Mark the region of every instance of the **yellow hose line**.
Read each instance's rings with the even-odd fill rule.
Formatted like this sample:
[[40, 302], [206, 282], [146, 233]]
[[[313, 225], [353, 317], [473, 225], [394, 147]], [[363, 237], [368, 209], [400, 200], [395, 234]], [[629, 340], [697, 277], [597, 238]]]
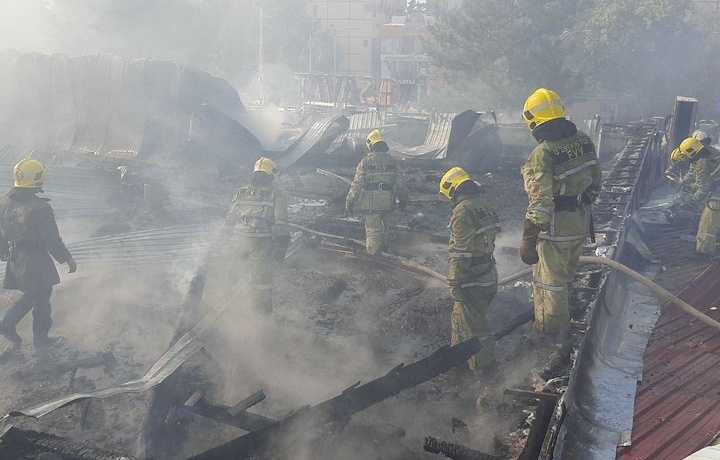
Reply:
[[[675, 304], [690, 315], [720, 332], [720, 323], [701, 312], [689, 304], [647, 278], [630, 268], [611, 259], [589, 256], [580, 256], [579, 265], [603, 265], [620, 272], [641, 283], [662, 299]], [[442, 281], [446, 281], [446, 276], [426, 267], [392, 258], [391, 261], [412, 271], [432, 277]], [[298, 230], [326, 238], [343, 241], [350, 241], [364, 247], [364, 242], [357, 240], [320, 232], [291, 223], [290, 226]], [[532, 273], [532, 268], [528, 268], [498, 280], [499, 285], [507, 284], [522, 278]], [[383, 256], [370, 256], [389, 258], [387, 253], [383, 253]]]

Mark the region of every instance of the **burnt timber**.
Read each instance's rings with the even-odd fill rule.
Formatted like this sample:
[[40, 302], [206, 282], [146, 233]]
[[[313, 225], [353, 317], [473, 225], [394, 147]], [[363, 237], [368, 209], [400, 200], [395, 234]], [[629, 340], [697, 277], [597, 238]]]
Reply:
[[247, 458], [261, 451], [271, 438], [277, 438], [298, 428], [318, 427], [333, 421], [344, 420], [352, 415], [396, 394], [405, 389], [415, 386], [451, 369], [464, 362], [481, 349], [481, 343], [476, 337], [454, 346], [441, 348], [428, 357], [407, 366], [401, 364], [392, 369], [384, 376], [360, 386], [354, 385], [335, 397], [318, 405], [297, 412], [281, 421], [194, 456], [190, 459], [203, 460], [234, 458]]

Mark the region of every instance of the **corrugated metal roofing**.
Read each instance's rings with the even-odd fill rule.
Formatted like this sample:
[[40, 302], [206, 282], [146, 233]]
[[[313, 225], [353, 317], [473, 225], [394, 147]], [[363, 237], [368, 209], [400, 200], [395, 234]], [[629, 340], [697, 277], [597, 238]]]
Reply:
[[0, 53], [0, 142], [48, 152], [74, 152], [119, 158], [130, 158], [161, 145], [165, 152], [186, 142], [190, 114], [202, 103], [212, 103], [232, 118], [245, 111], [237, 93], [227, 82], [200, 71], [174, 62], [145, 59], [129, 59], [107, 54], [71, 58], [57, 54], [49, 56], [36, 53], [22, 54], [6, 50]]
[[331, 152], [335, 150], [345, 141], [353, 137], [359, 140], [364, 144], [364, 140], [371, 131], [381, 128], [385, 123], [385, 111], [372, 111], [370, 112], [356, 113], [349, 116], [349, 129], [338, 137], [331, 145], [328, 150]]
[[[623, 460], [646, 460], [680, 459], [711, 443], [720, 430], [720, 390], [717, 386], [720, 381], [720, 336], [716, 331], [691, 317], [675, 306], [666, 306], [659, 319], [644, 355], [643, 380], [639, 383], [636, 397], [631, 447], [619, 448], [617, 458]], [[678, 296], [712, 318], [720, 321], [720, 309], [712, 309], [720, 304], [720, 267], [716, 264], [705, 266], [694, 254], [692, 243], [680, 241], [676, 234], [667, 234], [651, 242], [651, 249], [669, 265], [668, 271], [657, 280], [667, 286], [675, 286], [693, 274], [703, 271], [681, 290]]]
[[295, 163], [308, 153], [324, 153], [330, 145], [336, 138], [347, 130], [350, 125], [349, 119], [341, 114], [334, 114], [325, 117], [313, 124], [314, 125], [286, 149], [284, 156], [278, 160], [278, 164], [282, 167], [288, 167]]

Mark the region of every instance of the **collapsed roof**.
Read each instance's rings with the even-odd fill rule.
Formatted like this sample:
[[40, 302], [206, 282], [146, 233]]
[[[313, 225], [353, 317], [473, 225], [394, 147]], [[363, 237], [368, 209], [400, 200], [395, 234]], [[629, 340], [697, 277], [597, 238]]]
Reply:
[[18, 146], [24, 155], [34, 152], [74, 152], [126, 160], [158, 161], [186, 148], [191, 115], [198, 110], [198, 118], [213, 118], [216, 124], [236, 137], [222, 153], [225, 161], [254, 160], [262, 146], [253, 135], [233, 121], [243, 114], [245, 109], [235, 89], [226, 81], [196, 69], [173, 62], [148, 59], [128, 59], [108, 54], [73, 57], [6, 51], [0, 53], [0, 143]]

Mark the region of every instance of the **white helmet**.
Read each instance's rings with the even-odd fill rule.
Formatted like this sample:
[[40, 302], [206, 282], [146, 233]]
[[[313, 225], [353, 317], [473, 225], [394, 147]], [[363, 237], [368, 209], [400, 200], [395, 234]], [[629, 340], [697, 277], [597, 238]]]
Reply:
[[693, 132], [691, 137], [692, 137], [702, 142], [709, 138], [708, 134], [704, 131], [698, 129]]

